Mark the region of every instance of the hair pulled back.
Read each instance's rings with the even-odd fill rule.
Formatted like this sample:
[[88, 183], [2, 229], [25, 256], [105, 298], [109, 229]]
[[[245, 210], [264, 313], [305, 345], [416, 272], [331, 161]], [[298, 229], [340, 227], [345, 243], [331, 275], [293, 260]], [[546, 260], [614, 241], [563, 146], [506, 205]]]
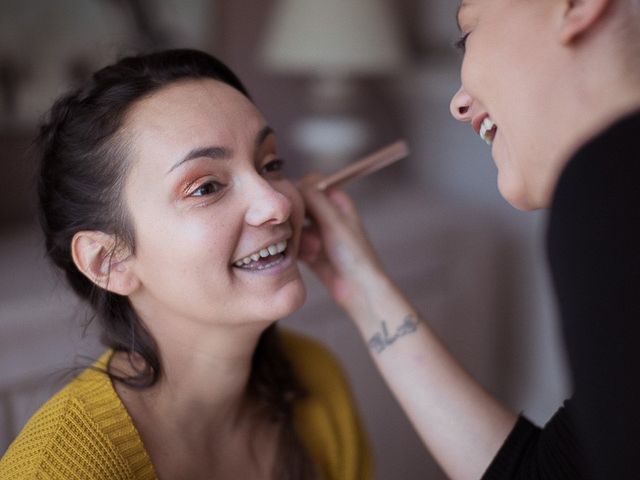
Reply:
[[[118, 245], [124, 245], [135, 253], [135, 236], [123, 200], [123, 188], [129, 169], [127, 140], [122, 132], [125, 117], [135, 103], [174, 82], [189, 79], [214, 79], [229, 85], [251, 99], [245, 88], [233, 72], [219, 60], [201, 51], [178, 49], [125, 58], [96, 72], [84, 85], [57, 100], [41, 126], [37, 142], [41, 153], [37, 184], [39, 203], [39, 218], [45, 239], [46, 252], [56, 266], [63, 271], [69, 284], [76, 293], [90, 304], [101, 325], [105, 346], [143, 358], [146, 368], [134, 376], [125, 377], [106, 372], [113, 378], [135, 388], [144, 388], [154, 385], [162, 375], [160, 358], [156, 343], [133, 308], [128, 298], [98, 287], [77, 269], [72, 259], [71, 246], [73, 235], [82, 230], [99, 231], [112, 235]], [[308, 461], [293, 431], [292, 420], [292, 402], [304, 394], [280, 348], [274, 325], [262, 334], [255, 351], [249, 383], [249, 390], [274, 418], [284, 422], [285, 427], [281, 441], [281, 452], [290, 459], [282, 463], [281, 478], [307, 478]]]

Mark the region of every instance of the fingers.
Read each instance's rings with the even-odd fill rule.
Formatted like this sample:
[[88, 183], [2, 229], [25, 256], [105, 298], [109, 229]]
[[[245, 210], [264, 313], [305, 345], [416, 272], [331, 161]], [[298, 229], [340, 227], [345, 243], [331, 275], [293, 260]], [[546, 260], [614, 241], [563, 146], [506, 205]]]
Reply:
[[304, 229], [302, 233], [298, 258], [308, 266], [331, 291], [336, 272], [328, 261], [321, 237], [316, 227], [312, 226]]
[[317, 258], [323, 248], [322, 241], [317, 231], [318, 230], [311, 226], [303, 229], [300, 242], [299, 251], [299, 258], [306, 263], [313, 263]]
[[348, 217], [353, 218], [358, 216], [357, 210], [351, 198], [342, 191], [337, 189], [330, 189], [327, 193], [327, 195], [335, 206], [339, 209], [341, 213]]
[[307, 209], [311, 216], [320, 226], [322, 230], [327, 229], [342, 222], [343, 220], [340, 216], [340, 212], [324, 193], [312, 186], [301, 191], [303, 195]]
[[323, 177], [316, 174], [305, 176], [298, 184], [304, 198], [308, 213], [319, 226], [321, 230], [324, 234], [334, 232], [346, 223], [353, 226], [359, 224], [359, 219], [356, 207], [349, 197], [343, 192], [337, 189], [331, 189], [325, 192], [319, 190], [315, 187]]
[[303, 229], [300, 251], [300, 257], [328, 289], [333, 297], [340, 305], [344, 306], [355, 300], [350, 292], [362, 290], [361, 285], [381, 272], [379, 261], [362, 225], [356, 207], [347, 194], [337, 189], [321, 191], [315, 186], [323, 178], [319, 175], [308, 175], [297, 183], [305, 202], [308, 215], [313, 219], [313, 223]]

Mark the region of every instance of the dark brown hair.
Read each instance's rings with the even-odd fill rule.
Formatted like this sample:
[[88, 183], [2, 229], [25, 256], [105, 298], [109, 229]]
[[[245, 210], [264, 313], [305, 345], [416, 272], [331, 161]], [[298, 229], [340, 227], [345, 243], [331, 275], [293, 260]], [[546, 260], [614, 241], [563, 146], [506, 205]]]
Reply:
[[[122, 201], [122, 189], [130, 166], [127, 160], [127, 142], [119, 133], [126, 115], [134, 103], [179, 80], [208, 78], [220, 81], [236, 89], [250, 99], [248, 92], [231, 70], [219, 60], [204, 52], [182, 49], [165, 51], [125, 58], [96, 72], [83, 86], [63, 96], [54, 104], [40, 130], [38, 144], [41, 153], [38, 177], [39, 217], [45, 240], [47, 255], [64, 273], [73, 290], [91, 305], [101, 325], [105, 345], [117, 351], [127, 352], [130, 360], [134, 354], [144, 359], [146, 369], [133, 376], [123, 376], [107, 371], [112, 378], [134, 388], [146, 388], [155, 384], [162, 375], [161, 362], [157, 345], [127, 298], [98, 287], [77, 269], [71, 257], [71, 242], [76, 231], [95, 230], [113, 235], [120, 244], [135, 252], [135, 236]], [[295, 479], [307, 478], [311, 472], [308, 457], [294, 431], [292, 414], [293, 402], [305, 394], [279, 344], [276, 328], [273, 324], [262, 335], [255, 350], [249, 382], [249, 393], [259, 401], [269, 416], [283, 425], [277, 464], [279, 478]]]

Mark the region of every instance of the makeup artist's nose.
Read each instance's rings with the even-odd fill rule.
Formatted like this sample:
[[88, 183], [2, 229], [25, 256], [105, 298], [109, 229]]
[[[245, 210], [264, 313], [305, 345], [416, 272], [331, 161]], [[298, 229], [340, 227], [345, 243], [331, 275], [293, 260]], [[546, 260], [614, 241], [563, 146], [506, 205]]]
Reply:
[[462, 122], [468, 122], [472, 120], [471, 108], [473, 103], [473, 99], [464, 89], [462, 85], [453, 97], [450, 103], [450, 112], [455, 119]]
[[246, 223], [253, 226], [259, 226], [267, 224], [272, 224], [276, 225], [286, 222], [290, 217], [292, 210], [291, 200], [262, 177], [258, 177], [248, 186], [246, 196], [248, 200], [245, 218]]

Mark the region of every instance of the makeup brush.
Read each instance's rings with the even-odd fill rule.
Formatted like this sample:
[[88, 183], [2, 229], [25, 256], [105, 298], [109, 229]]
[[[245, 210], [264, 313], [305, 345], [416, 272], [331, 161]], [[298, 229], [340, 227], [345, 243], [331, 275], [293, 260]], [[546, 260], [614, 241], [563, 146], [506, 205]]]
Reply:
[[355, 162], [350, 164], [319, 181], [316, 186], [319, 190], [323, 191], [331, 187], [343, 184], [353, 179], [373, 173], [405, 157], [410, 153], [407, 144], [404, 140], [399, 140], [387, 146], [386, 146]]

